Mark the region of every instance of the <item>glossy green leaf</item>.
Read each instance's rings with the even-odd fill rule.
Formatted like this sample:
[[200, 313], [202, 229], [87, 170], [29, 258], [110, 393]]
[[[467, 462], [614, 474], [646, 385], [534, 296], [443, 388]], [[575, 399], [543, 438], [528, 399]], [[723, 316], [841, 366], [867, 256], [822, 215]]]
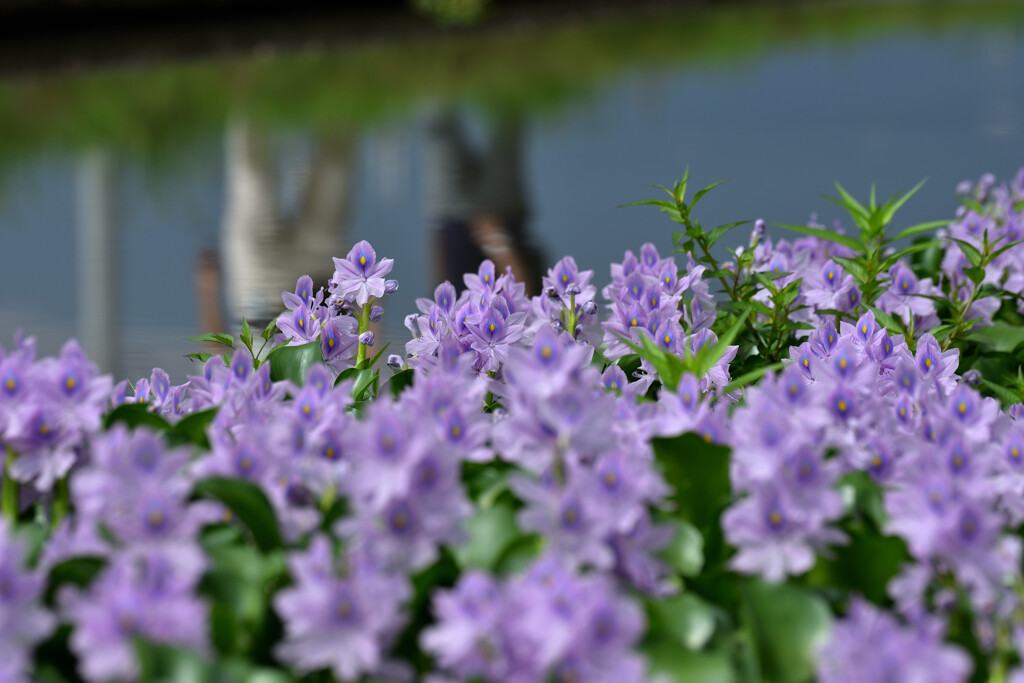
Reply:
[[765, 681], [775, 683], [802, 683], [813, 679], [816, 651], [826, 642], [831, 624], [830, 610], [823, 599], [805, 589], [789, 584], [776, 584], [754, 581], [744, 586], [741, 590], [743, 604], [756, 640], [761, 672]]
[[270, 363], [270, 374], [273, 381], [289, 380], [297, 386], [303, 386], [308, 371], [314, 364], [323, 362], [320, 342], [313, 341], [306, 344], [291, 346], [278, 346], [268, 354], [266, 361]]
[[132, 429], [144, 426], [160, 432], [168, 432], [171, 428], [170, 423], [160, 415], [149, 411], [146, 404], [125, 403], [112, 410], [104, 416], [103, 425], [105, 430], [118, 423], [122, 423]]
[[698, 576], [704, 565], [704, 540], [700, 531], [686, 521], [675, 520], [670, 523], [675, 528], [675, 533], [671, 542], [660, 554], [674, 569], [684, 576], [691, 577]]
[[65, 585], [71, 585], [82, 589], [90, 584], [107, 564], [106, 558], [95, 556], [78, 556], [57, 563], [49, 571], [43, 600], [46, 605], [53, 605], [59, 589]]
[[244, 480], [214, 477], [202, 480], [196, 483], [194, 491], [197, 496], [221, 501], [249, 529], [258, 547], [265, 552], [281, 547], [282, 539], [274, 510], [263, 491], [253, 483]]
[[659, 639], [679, 644], [691, 651], [700, 651], [708, 642], [715, 631], [715, 620], [712, 608], [691, 593], [683, 593], [674, 597], [646, 601], [646, 606], [649, 617], [649, 631], [656, 634]]
[[167, 440], [170, 445], [177, 445], [190, 443], [205, 449], [210, 449], [210, 443], [205, 430], [217, 415], [218, 408], [211, 408], [188, 414], [171, 427], [167, 434]]
[[724, 652], [699, 653], [690, 651], [676, 643], [668, 640], [656, 639], [646, 644], [640, 649], [648, 662], [652, 673], [666, 676], [675, 683], [733, 683], [739, 680], [733, 668], [728, 653]]
[[276, 322], [276, 319], [272, 319], [267, 325], [262, 332], [260, 336], [266, 341], [269, 341], [270, 339], [278, 330]]
[[910, 190], [901, 196], [897, 194], [883, 207], [881, 224], [889, 224], [897, 211], [915, 194], [919, 191], [922, 186], [927, 182], [927, 178], [924, 178]]
[[406, 389], [412, 386], [414, 382], [415, 376], [413, 368], [406, 368], [394, 374], [387, 380], [385, 384], [389, 393], [396, 398]]
[[214, 357], [216, 354], [205, 352], [194, 352], [192, 353], [184, 354], [184, 357], [188, 359], [193, 360], [204, 363], [210, 358]]
[[1024, 341], [1024, 327], [1007, 323], [1002, 321], [995, 321], [992, 325], [981, 328], [967, 336], [967, 340], [977, 342], [993, 348], [996, 351], [1010, 353], [1017, 349]]
[[251, 350], [253, 341], [251, 329], [247, 320], [243, 315], [242, 322], [242, 329], [239, 336], [240, 340], [245, 346], [246, 348]]
[[709, 529], [717, 525], [718, 515], [730, 499], [731, 493], [729, 474], [729, 449], [706, 441], [698, 435], [690, 433], [673, 438], [656, 438], [652, 440], [658, 464], [666, 480], [675, 489], [671, 499], [680, 518], [689, 522], [706, 536]]
[[730, 327], [720, 335], [714, 346], [702, 348], [697, 355], [697, 377], [703, 377], [710, 368], [722, 358], [741, 330], [746, 324], [746, 312], [740, 314]]
[[521, 536], [515, 522], [515, 512], [510, 504], [501, 503], [475, 513], [467, 522], [468, 542], [454, 552], [460, 566], [464, 568], [472, 567], [489, 570], [493, 570], [502, 554], [515, 539]]
[[692, 199], [689, 203], [689, 211], [692, 211], [693, 209], [703, 197], [716, 187], [728, 181], [730, 179], [721, 179], [723, 180], [716, 181], [708, 185], [695, 193]]
[[976, 246], [967, 241], [952, 237], [949, 239], [958, 244], [965, 257], [972, 267], [977, 267], [981, 266], [982, 259], [982, 255]]

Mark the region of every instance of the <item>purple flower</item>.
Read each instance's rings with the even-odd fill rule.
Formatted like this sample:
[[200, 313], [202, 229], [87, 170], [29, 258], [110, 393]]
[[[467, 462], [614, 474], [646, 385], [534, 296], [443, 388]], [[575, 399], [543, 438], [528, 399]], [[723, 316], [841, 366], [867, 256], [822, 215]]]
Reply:
[[822, 683], [859, 683], [865, 681], [905, 681], [909, 683], [958, 683], [967, 680], [972, 670], [971, 660], [961, 648], [942, 643], [942, 633], [935, 621], [925, 621], [909, 627], [901, 627], [893, 617], [859, 598], [851, 600], [846, 618], [835, 623], [830, 638], [818, 653], [817, 673]]
[[364, 240], [354, 245], [345, 259], [334, 258], [336, 270], [330, 282], [332, 292], [328, 302], [333, 303], [340, 301], [351, 301], [360, 306], [367, 304], [371, 299], [384, 297], [386, 288], [385, 277], [393, 268], [393, 259], [382, 258], [378, 263], [373, 247]]
[[27, 571], [24, 567], [26, 555], [23, 543], [15, 539], [4, 521], [0, 519], [0, 663], [0, 679], [14, 681], [29, 680], [28, 673], [32, 655], [32, 647], [51, 631], [55, 624], [54, 617], [40, 607], [39, 602], [46, 582], [43, 575]]
[[272, 603], [284, 622], [285, 636], [274, 653], [302, 674], [328, 667], [339, 680], [351, 680], [376, 671], [381, 665], [386, 644], [396, 633], [401, 621], [399, 606], [410, 593], [406, 582], [374, 570], [352, 555], [338, 562], [332, 561], [330, 545], [326, 538], [317, 536], [306, 552], [293, 555], [288, 562], [296, 583], [277, 594]]

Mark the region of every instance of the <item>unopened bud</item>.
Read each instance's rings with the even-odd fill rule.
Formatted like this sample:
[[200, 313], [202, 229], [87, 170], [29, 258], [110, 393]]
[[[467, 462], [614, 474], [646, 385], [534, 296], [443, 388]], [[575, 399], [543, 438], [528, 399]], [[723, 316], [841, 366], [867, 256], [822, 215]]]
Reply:
[[396, 292], [399, 288], [399, 284], [397, 280], [386, 280], [384, 289], [386, 294], [390, 294]]
[[375, 336], [372, 331], [368, 331], [359, 335], [359, 343], [363, 345], [368, 347], [373, 346], [375, 340]]
[[566, 293], [571, 296], [577, 296], [581, 294], [581, 288], [578, 284], [574, 283], [569, 285], [566, 289]]
[[963, 374], [963, 382], [969, 386], [974, 387], [981, 384], [982, 376], [979, 370], [975, 369], [970, 369]]
[[583, 314], [591, 315], [596, 314], [598, 310], [598, 307], [595, 301], [591, 300], [584, 303], [582, 307]]
[[551, 286], [545, 288], [544, 293], [548, 298], [557, 299], [559, 298], [559, 294], [555, 287]]
[[387, 361], [387, 365], [393, 369], [393, 370], [398, 371], [404, 368], [404, 362], [401, 356], [397, 354], [389, 354]]
[[370, 312], [370, 321], [375, 323], [380, 321], [383, 316], [384, 310], [382, 306], [376, 305], [372, 305]]

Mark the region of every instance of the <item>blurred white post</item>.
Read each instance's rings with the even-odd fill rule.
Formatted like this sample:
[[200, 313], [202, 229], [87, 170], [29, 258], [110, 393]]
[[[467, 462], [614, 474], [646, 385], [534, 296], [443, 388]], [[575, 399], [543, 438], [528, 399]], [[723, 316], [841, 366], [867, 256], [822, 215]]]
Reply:
[[116, 353], [118, 322], [115, 314], [117, 302], [117, 263], [115, 211], [115, 198], [116, 182], [114, 164], [109, 152], [102, 150], [91, 150], [82, 156], [78, 164], [77, 187], [77, 242], [76, 249], [78, 286], [77, 291], [78, 331], [79, 341], [89, 357], [97, 363], [102, 371], [119, 376]]

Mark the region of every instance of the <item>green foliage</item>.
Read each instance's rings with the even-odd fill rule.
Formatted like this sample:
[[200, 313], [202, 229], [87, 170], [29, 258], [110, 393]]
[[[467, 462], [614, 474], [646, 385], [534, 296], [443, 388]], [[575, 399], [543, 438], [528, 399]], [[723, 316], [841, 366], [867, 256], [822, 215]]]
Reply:
[[262, 490], [254, 484], [244, 480], [215, 477], [202, 480], [196, 483], [194, 491], [197, 496], [216, 500], [224, 504], [249, 530], [257, 546], [265, 552], [281, 548], [282, 540], [274, 511]]
[[815, 660], [814, 653], [826, 641], [832, 620], [827, 604], [819, 597], [797, 586], [789, 584], [775, 584], [756, 581], [747, 584], [741, 589], [743, 614], [746, 628], [756, 642], [761, 680], [767, 683], [798, 683], [812, 680]]
[[270, 376], [273, 381], [287, 380], [298, 386], [304, 385], [306, 376], [310, 367], [317, 363], [323, 363], [323, 358], [320, 343], [315, 341], [304, 344], [291, 346], [279, 346], [270, 351], [266, 359], [270, 364]]

